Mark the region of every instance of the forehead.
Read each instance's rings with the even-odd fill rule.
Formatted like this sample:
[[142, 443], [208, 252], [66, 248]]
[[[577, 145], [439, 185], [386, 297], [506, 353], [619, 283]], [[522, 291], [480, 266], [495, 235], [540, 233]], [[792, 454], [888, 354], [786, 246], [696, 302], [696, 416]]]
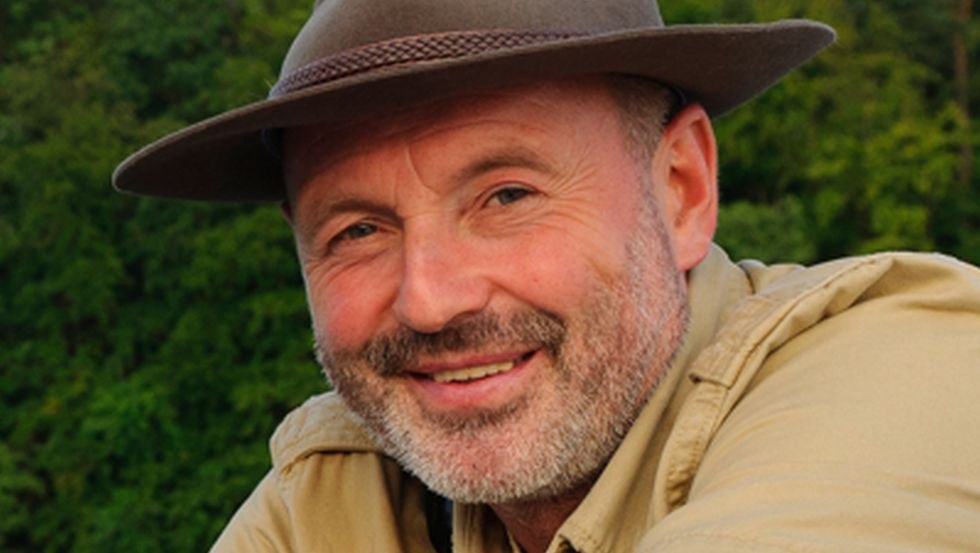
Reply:
[[482, 125], [512, 128], [519, 132], [520, 127], [555, 133], [560, 129], [564, 132], [581, 130], [586, 132], [597, 123], [619, 125], [618, 112], [606, 80], [599, 76], [567, 80], [539, 82], [527, 85], [490, 90], [448, 100], [418, 106], [394, 113], [338, 124], [316, 124], [287, 130], [284, 135], [283, 148], [287, 181], [291, 196], [297, 183], [303, 183], [315, 172], [393, 141], [413, 142], [428, 139], [436, 140], [454, 130]]

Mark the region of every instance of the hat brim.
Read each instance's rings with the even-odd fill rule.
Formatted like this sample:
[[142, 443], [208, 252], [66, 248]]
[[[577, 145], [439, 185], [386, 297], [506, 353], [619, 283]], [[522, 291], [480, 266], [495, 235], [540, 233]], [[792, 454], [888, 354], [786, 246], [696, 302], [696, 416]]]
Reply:
[[456, 58], [399, 65], [342, 78], [234, 109], [179, 130], [135, 152], [115, 169], [112, 185], [120, 191], [147, 196], [214, 201], [278, 201], [286, 197], [280, 162], [269, 153], [262, 140], [261, 131], [364, 117], [376, 112], [449, 97], [470, 91], [532, 81], [590, 74], [617, 73], [646, 77], [682, 90], [688, 101], [700, 103], [711, 116], [719, 116], [754, 97], [835, 40], [831, 27], [809, 20], [788, 20], [766, 24], [720, 25], [681, 25], [564, 39], [535, 45]]

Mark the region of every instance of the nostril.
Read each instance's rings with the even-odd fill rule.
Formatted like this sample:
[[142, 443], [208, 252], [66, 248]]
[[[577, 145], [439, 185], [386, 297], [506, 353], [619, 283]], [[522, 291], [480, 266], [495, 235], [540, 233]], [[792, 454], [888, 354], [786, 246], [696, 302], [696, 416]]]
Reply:
[[396, 318], [405, 326], [417, 332], [425, 334], [437, 333], [457, 321], [482, 312], [486, 307], [489, 300], [488, 285], [479, 279], [454, 278], [450, 280], [424, 280], [404, 281], [393, 306]]

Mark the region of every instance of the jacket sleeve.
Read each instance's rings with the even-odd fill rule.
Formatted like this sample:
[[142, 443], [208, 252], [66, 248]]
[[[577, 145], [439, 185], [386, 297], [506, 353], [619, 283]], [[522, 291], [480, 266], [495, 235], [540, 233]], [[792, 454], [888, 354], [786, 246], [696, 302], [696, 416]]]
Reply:
[[274, 472], [270, 471], [263, 479], [234, 515], [211, 549], [211, 553], [286, 553], [294, 550], [291, 541], [292, 532], [289, 527], [290, 521], [283, 501], [279, 494], [275, 481]]
[[975, 292], [959, 301], [931, 301], [943, 291], [918, 296], [903, 294], [864, 297], [863, 302], [814, 326], [771, 353], [711, 441], [693, 481], [687, 502], [651, 528], [639, 550], [661, 553], [720, 552], [973, 551], [980, 545], [980, 311]]

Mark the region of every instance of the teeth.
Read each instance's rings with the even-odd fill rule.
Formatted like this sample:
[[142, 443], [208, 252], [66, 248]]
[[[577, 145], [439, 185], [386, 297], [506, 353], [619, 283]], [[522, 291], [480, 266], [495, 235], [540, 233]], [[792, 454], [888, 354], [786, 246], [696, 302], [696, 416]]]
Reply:
[[515, 360], [506, 362], [475, 366], [451, 371], [447, 371], [433, 374], [432, 377], [435, 381], [442, 383], [453, 382], [460, 382], [472, 380], [498, 374], [512, 369], [515, 365]]

